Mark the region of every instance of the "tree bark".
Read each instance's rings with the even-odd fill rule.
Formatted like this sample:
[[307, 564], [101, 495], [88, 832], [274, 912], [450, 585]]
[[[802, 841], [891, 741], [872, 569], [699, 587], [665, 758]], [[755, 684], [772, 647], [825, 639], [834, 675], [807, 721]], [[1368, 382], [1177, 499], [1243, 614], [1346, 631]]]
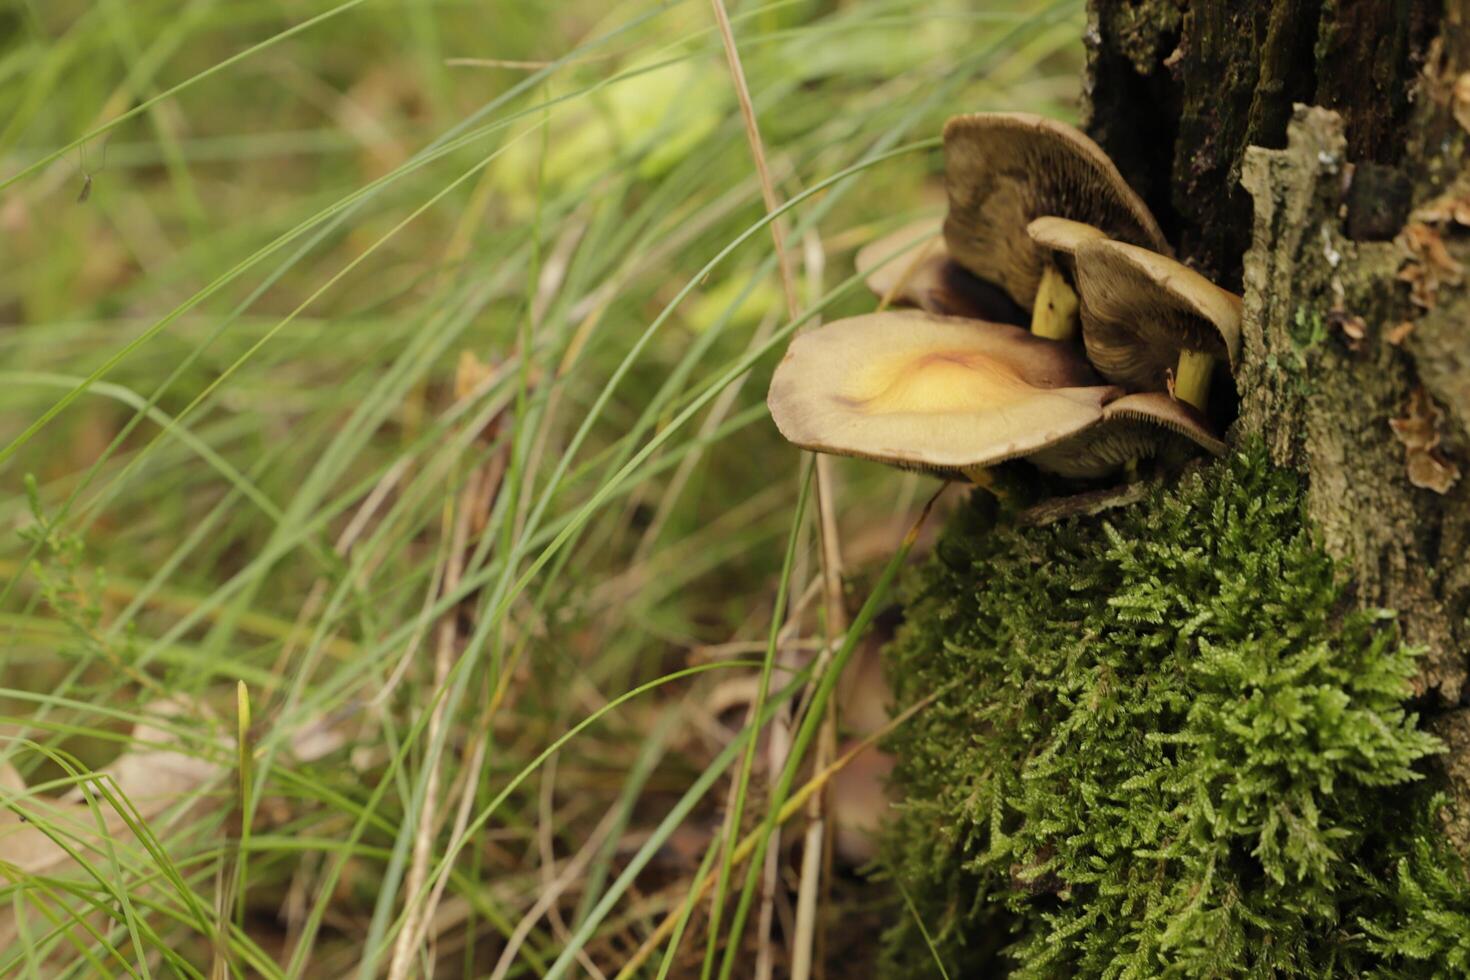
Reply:
[[1418, 684], [1424, 712], [1450, 746], [1445, 767], [1461, 801], [1451, 826], [1463, 851], [1470, 840], [1470, 712], [1466, 712], [1466, 653], [1470, 643], [1470, 483], [1459, 475], [1470, 460], [1470, 302], [1460, 268], [1470, 258], [1470, 181], [1464, 154], [1470, 119], [1470, 0], [1089, 0], [1087, 128], [1149, 202], [1182, 259], [1245, 298], [1245, 327], [1234, 436], [1264, 438], [1276, 463], [1298, 470], [1308, 486], [1309, 511], [1329, 552], [1350, 572], [1359, 603], [1397, 610], [1406, 639], [1427, 650]]

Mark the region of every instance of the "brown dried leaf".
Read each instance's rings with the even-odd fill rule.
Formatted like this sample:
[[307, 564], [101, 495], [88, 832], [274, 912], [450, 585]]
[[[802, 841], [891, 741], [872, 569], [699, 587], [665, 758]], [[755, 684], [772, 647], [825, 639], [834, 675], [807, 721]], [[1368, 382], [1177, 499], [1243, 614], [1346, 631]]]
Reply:
[[1448, 281], [1458, 281], [1463, 273], [1463, 266], [1450, 255], [1440, 234], [1427, 224], [1415, 222], [1410, 224], [1406, 230], [1413, 250], [1419, 257], [1438, 272]]
[[8, 763], [0, 763], [0, 798], [6, 795], [24, 792], [26, 785], [24, 780], [14, 766]]
[[1447, 225], [1452, 223], [1463, 226], [1470, 226], [1470, 194], [1463, 185], [1464, 181], [1459, 181], [1454, 188], [1427, 202], [1413, 212], [1412, 218], [1416, 221], [1432, 225]]
[[1440, 285], [1457, 285], [1463, 280], [1463, 266], [1450, 255], [1439, 233], [1427, 223], [1420, 221], [1410, 221], [1397, 238], [1398, 244], [1409, 252], [1410, 258], [1398, 275], [1399, 279], [1410, 284], [1412, 302], [1425, 309], [1432, 309], [1436, 304]]
[[[482, 397], [491, 386], [490, 382], [506, 369], [505, 362], [493, 363], [482, 361], [471, 351], [467, 349], [462, 351], [457, 363], [453, 385], [453, 394], [456, 402], [465, 402], [476, 397]], [[485, 424], [478, 437], [483, 444], [494, 443], [499, 433], [503, 416], [503, 412], [496, 414]], [[533, 367], [529, 373], [528, 382], [533, 386], [540, 384], [541, 376], [540, 370]]]
[[[30, 816], [22, 817], [10, 810], [14, 804], [7, 799], [6, 812], [0, 815], [0, 860], [23, 873], [41, 873], [64, 861], [68, 855], [64, 849], [31, 821]], [[39, 815], [36, 811], [42, 811], [49, 821], [69, 830], [81, 823], [86, 813], [75, 813], [80, 808], [70, 807], [63, 813], [56, 813], [56, 806], [42, 801], [27, 800], [24, 808], [28, 815]], [[0, 915], [0, 938], [8, 935], [8, 915]], [[94, 824], [89, 831], [95, 837], [96, 829]]]
[[890, 719], [889, 707], [894, 699], [884, 674], [881, 652], [883, 642], [877, 642], [871, 637], [865, 639], [839, 680], [836, 695], [839, 719], [844, 730], [859, 735], [867, 735], [882, 728]]
[[[828, 800], [835, 831], [834, 845], [837, 855], [850, 865], [858, 866], [871, 861], [877, 854], [876, 838], [879, 828], [891, 805], [887, 790], [887, 782], [893, 766], [893, 757], [875, 748], [870, 748], [856, 756], [852, 762], [834, 776], [829, 786]], [[839, 755], [852, 748], [853, 743], [842, 745]]]
[[32, 224], [30, 211], [25, 200], [18, 194], [13, 196], [0, 207], [0, 232], [4, 232], [8, 237], [17, 237], [30, 231]]
[[1415, 328], [1415, 323], [1411, 320], [1404, 320], [1388, 330], [1385, 337], [1388, 343], [1394, 346], [1401, 346]]
[[[177, 718], [183, 727], [210, 716], [208, 708], [198, 701], [174, 699], [157, 701], [141, 709], [146, 720], [133, 727], [130, 749], [88, 779], [89, 793], [80, 784], [58, 799], [31, 792], [15, 767], [0, 762], [0, 867], [9, 866], [22, 874], [60, 875], [76, 864], [73, 853], [90, 862], [105, 861], [110, 850], [135, 846], [132, 823], [139, 818], [166, 842], [166, 829], [158, 820], [171, 810], [197, 812], [197, 807], [216, 804], [233, 786], [230, 776], [236, 761], [227, 738], [220, 737], [192, 743], [183, 752], [178, 733], [162, 726], [163, 719]], [[309, 760], [336, 749], [339, 744], [321, 736], [317, 726], [307, 726], [292, 743], [300, 759]], [[7, 948], [18, 934], [17, 912], [26, 910], [26, 902], [0, 905], [0, 949]], [[120, 797], [125, 803], [120, 809], [105, 797]], [[224, 794], [207, 794], [206, 788], [223, 787]]]
[[493, 375], [494, 367], [482, 361], [471, 351], [467, 349], [462, 351], [457, 363], [454, 384], [454, 397], [456, 401], [461, 401], [470, 397], [478, 387]]
[[290, 743], [293, 754], [302, 762], [316, 761], [340, 750], [352, 741], [352, 731], [361, 709], [354, 706], [346, 710], [322, 716], [304, 725], [292, 736]]
[[1457, 467], [1443, 458], [1438, 452], [1410, 450], [1407, 454], [1407, 470], [1410, 483], [1417, 487], [1431, 490], [1441, 495], [1446, 494], [1460, 478], [1461, 474]]
[[[0, 779], [4, 803], [0, 808], [0, 860], [37, 873], [71, 859], [62, 846], [32, 824], [27, 815], [43, 816], [65, 830], [68, 843], [83, 854], [96, 849], [104, 833], [111, 837], [129, 834], [126, 817], [105, 800], [96, 785], [88, 794], [79, 785], [57, 800], [27, 794], [24, 783], [13, 769]], [[137, 746], [97, 772], [146, 821], [195, 794], [198, 789], [221, 771], [221, 764], [165, 747], [178, 739], [173, 735], [144, 721], [135, 727], [132, 740]], [[157, 717], [178, 716], [187, 710], [176, 703], [160, 702], [147, 707], [144, 713]], [[101, 820], [88, 802], [89, 795], [100, 812]]]
[[1405, 446], [1407, 475], [1412, 485], [1442, 494], [1446, 493], [1460, 477], [1460, 470], [1437, 449], [1441, 441], [1439, 426], [1442, 414], [1423, 388], [1419, 386], [1411, 394], [1403, 417], [1390, 420], [1390, 426], [1398, 439]]
[[1361, 351], [1366, 333], [1366, 324], [1362, 317], [1340, 311], [1329, 313], [1328, 320], [1342, 331], [1347, 347], [1354, 352]]
[[753, 702], [759, 690], [759, 678], [754, 676], [744, 676], [726, 679], [714, 685], [706, 697], [703, 707], [712, 717], [718, 718], [736, 708], [743, 708]]
[[1389, 421], [1390, 426], [1401, 443], [1411, 450], [1426, 450], [1435, 448], [1439, 443], [1438, 425], [1440, 417], [1439, 411], [1422, 387], [1418, 387], [1411, 394], [1403, 416]]
[[1459, 75], [1454, 84], [1452, 92], [1452, 109], [1455, 119], [1463, 129], [1470, 131], [1470, 72], [1466, 72]]
[[[219, 762], [187, 754], [169, 746], [178, 742], [177, 735], [144, 720], [134, 727], [131, 742], [133, 748], [115, 760], [103, 770], [134, 805], [144, 812], [156, 812], [192, 793], [221, 771]], [[145, 715], [160, 718], [188, 718], [195, 715], [199, 708], [175, 702], [159, 701], [144, 708]], [[79, 804], [86, 799], [78, 788], [62, 798]]]

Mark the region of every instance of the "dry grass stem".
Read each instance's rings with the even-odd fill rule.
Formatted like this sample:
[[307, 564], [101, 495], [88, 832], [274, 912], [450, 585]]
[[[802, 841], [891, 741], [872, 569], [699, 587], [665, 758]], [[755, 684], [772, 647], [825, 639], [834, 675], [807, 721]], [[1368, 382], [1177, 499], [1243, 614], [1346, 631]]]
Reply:
[[[452, 666], [459, 635], [457, 609], [449, 609], [440, 621], [436, 636], [433, 689], [436, 696], [426, 733], [428, 771], [422, 806], [413, 843], [411, 860], [404, 887], [407, 905], [403, 924], [395, 942], [388, 972], [388, 980], [406, 980], [412, 967], [420, 922], [432, 918], [434, 910], [426, 904], [418, 906], [416, 897], [427, 879], [438, 809], [447, 696], [444, 688]], [[493, 475], [482, 468], [470, 477], [461, 493], [454, 517], [450, 546], [445, 557], [446, 566], [441, 593], [447, 595], [458, 589], [464, 569], [470, 530], [475, 520], [476, 506], [482, 482]]]
[[[780, 207], [766, 161], [764, 145], [730, 21], [723, 0], [711, 0], [760, 183], [767, 212], [774, 215]], [[816, 491], [819, 504], [829, 639], [845, 628], [845, 613], [840, 611], [842, 599], [839, 565], [832, 565], [832, 557], [840, 554], [830, 464], [825, 456], [817, 459]], [[786, 246], [784, 220], [776, 216], [770, 225], [789, 317], [793, 321], [797, 319], [800, 307], [795, 280]], [[771, 904], [777, 883], [775, 865], [768, 865], [763, 880], [758, 942], [762, 948], [768, 943]], [[773, 721], [772, 752], [780, 751], [783, 741], [789, 749], [789, 718], [778, 712], [778, 718]], [[758, 958], [759, 964], [770, 964], [769, 951], [764, 951]], [[773, 757], [772, 774], [780, 770]]]

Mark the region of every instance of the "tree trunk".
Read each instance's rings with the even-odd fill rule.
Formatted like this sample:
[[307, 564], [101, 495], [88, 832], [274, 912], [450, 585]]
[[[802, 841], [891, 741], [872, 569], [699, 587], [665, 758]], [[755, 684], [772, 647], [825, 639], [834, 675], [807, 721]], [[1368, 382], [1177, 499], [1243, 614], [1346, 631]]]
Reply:
[[1463, 976], [1470, 959], [1470, 561], [1470, 306], [1461, 266], [1470, 260], [1470, 175], [1463, 158], [1470, 124], [1470, 0], [1089, 0], [1086, 126], [1152, 208], [1179, 258], [1244, 298], [1243, 350], [1233, 392], [1219, 392], [1238, 453], [1115, 509], [1045, 526], [979, 493], [908, 584], [907, 622], [886, 655], [898, 705], [932, 701], [893, 737], [895, 790], [903, 797], [884, 840], [884, 862], [913, 912], [887, 936], [888, 972], [911, 977], [946, 961], [950, 975]]
[[[1470, 258], [1470, 178], [1463, 158], [1470, 117], [1470, 0], [1165, 0], [1091, 0], [1088, 26], [1090, 131], [1151, 205], [1182, 259], [1245, 297], [1245, 328], [1236, 438], [1264, 437], [1274, 461], [1305, 476], [1310, 514], [1329, 553], [1350, 569], [1359, 602], [1397, 610], [1407, 640], [1427, 649], [1417, 683], [1426, 713], [1452, 744], [1451, 772], [1469, 773], [1470, 717], [1457, 711], [1466, 698], [1466, 653], [1470, 646], [1470, 484], [1459, 476], [1470, 457], [1470, 299], [1461, 280], [1461, 263]], [[1470, 801], [1470, 780], [1459, 786]]]

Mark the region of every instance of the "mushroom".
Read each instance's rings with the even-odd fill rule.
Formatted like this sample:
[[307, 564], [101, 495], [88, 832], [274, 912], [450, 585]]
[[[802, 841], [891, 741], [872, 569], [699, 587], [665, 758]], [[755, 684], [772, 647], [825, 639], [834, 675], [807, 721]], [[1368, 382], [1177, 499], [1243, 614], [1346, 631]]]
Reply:
[[1197, 446], [1216, 456], [1224, 455], [1226, 447], [1205, 418], [1191, 406], [1160, 392], [1147, 392], [1123, 396], [1105, 406], [1098, 422], [1065, 442], [1032, 455], [1029, 461], [1041, 468], [1065, 477], [1083, 478], [1101, 475], [1140, 459], [1184, 451]]
[[1070, 277], [1074, 272], [1074, 256], [1077, 249], [1086, 242], [1108, 239], [1106, 233], [1094, 226], [1086, 223], [1053, 216], [1045, 216], [1032, 221], [1027, 227], [1027, 234], [1036, 245], [1048, 252], [1050, 261]]
[[1077, 298], [1051, 253], [1055, 250], [1039, 245], [1028, 233], [1028, 226], [1037, 218], [1052, 216], [1090, 225], [1106, 237], [1164, 251], [1169, 247], [1152, 215], [1100, 147], [1075, 128], [1033, 114], [989, 113], [950, 118], [944, 129], [945, 169], [950, 208], [943, 230], [950, 255], [971, 273], [1000, 285], [1018, 304], [1032, 310], [1032, 333], [1052, 339], [1068, 339], [1076, 333]]
[[985, 467], [1057, 445], [1100, 420], [1104, 405], [1123, 394], [1120, 388], [1098, 384], [1094, 372], [1071, 346], [1030, 335], [1021, 328], [906, 311], [890, 311], [838, 321], [796, 337], [773, 377], [767, 402], [778, 428], [789, 441], [808, 450], [860, 457], [946, 476], [972, 476]]
[[882, 649], [893, 637], [902, 615], [900, 607], [895, 606], [880, 613], [839, 678], [836, 694], [838, 711], [844, 730], [855, 735], [867, 735], [882, 728], [890, 719], [889, 705], [893, 702], [893, 694], [884, 674]]
[[1106, 234], [1093, 225], [1054, 216], [1043, 216], [1027, 225], [1027, 235], [1045, 254], [1045, 265], [1033, 307], [1033, 332], [1063, 340], [1069, 339], [1075, 334], [1079, 308], [1078, 296], [1067, 280], [1075, 281], [1072, 258], [1077, 247], [1083, 242], [1107, 238]]
[[[891, 803], [886, 785], [893, 763], [892, 757], [875, 744], [860, 750], [833, 778], [829, 790], [829, 807], [835, 827], [835, 847], [838, 855], [856, 867], [867, 863], [876, 855], [874, 844], [876, 833]], [[882, 647], [893, 638], [896, 625], [893, 614], [880, 613], [839, 679], [837, 691], [838, 712], [844, 731], [853, 737], [838, 750], [839, 759], [861, 744], [862, 738], [878, 732], [890, 721], [889, 707], [894, 697], [883, 671]]]
[[[829, 789], [829, 803], [835, 826], [834, 846], [838, 855], [849, 865], [859, 867], [872, 861], [878, 854], [876, 842], [883, 820], [892, 804], [886, 787], [894, 764], [892, 755], [870, 748], [860, 752], [832, 778]], [[854, 741], [839, 746], [839, 754], [844, 755], [858, 746]]]
[[951, 259], [942, 236], [941, 220], [935, 218], [910, 224], [865, 246], [856, 255], [855, 264], [870, 290], [886, 305], [892, 303], [911, 305], [932, 313], [1016, 324], [1025, 322], [1029, 315], [996, 285], [978, 278]]
[[796, 338], [773, 377], [767, 403], [779, 429], [790, 442], [809, 450], [870, 459], [951, 478], [981, 479], [985, 467], [1023, 457], [1042, 469], [1068, 478], [1100, 477], [1133, 460], [1165, 452], [1185, 440], [1220, 455], [1225, 447], [1199, 413], [1160, 392], [1128, 395], [1118, 386], [1101, 384], [1073, 346], [1035, 336], [1018, 327], [937, 316], [915, 311], [893, 311], [840, 320]]
[[1234, 370], [1240, 343], [1241, 299], [1171, 258], [1118, 241], [1097, 240], [1079, 244], [1074, 256], [1081, 309], [1084, 344], [1090, 361], [1106, 379], [1134, 391], [1158, 391], [1172, 387], [1174, 396], [1203, 411], [1207, 403], [1214, 363], [1222, 359]]

